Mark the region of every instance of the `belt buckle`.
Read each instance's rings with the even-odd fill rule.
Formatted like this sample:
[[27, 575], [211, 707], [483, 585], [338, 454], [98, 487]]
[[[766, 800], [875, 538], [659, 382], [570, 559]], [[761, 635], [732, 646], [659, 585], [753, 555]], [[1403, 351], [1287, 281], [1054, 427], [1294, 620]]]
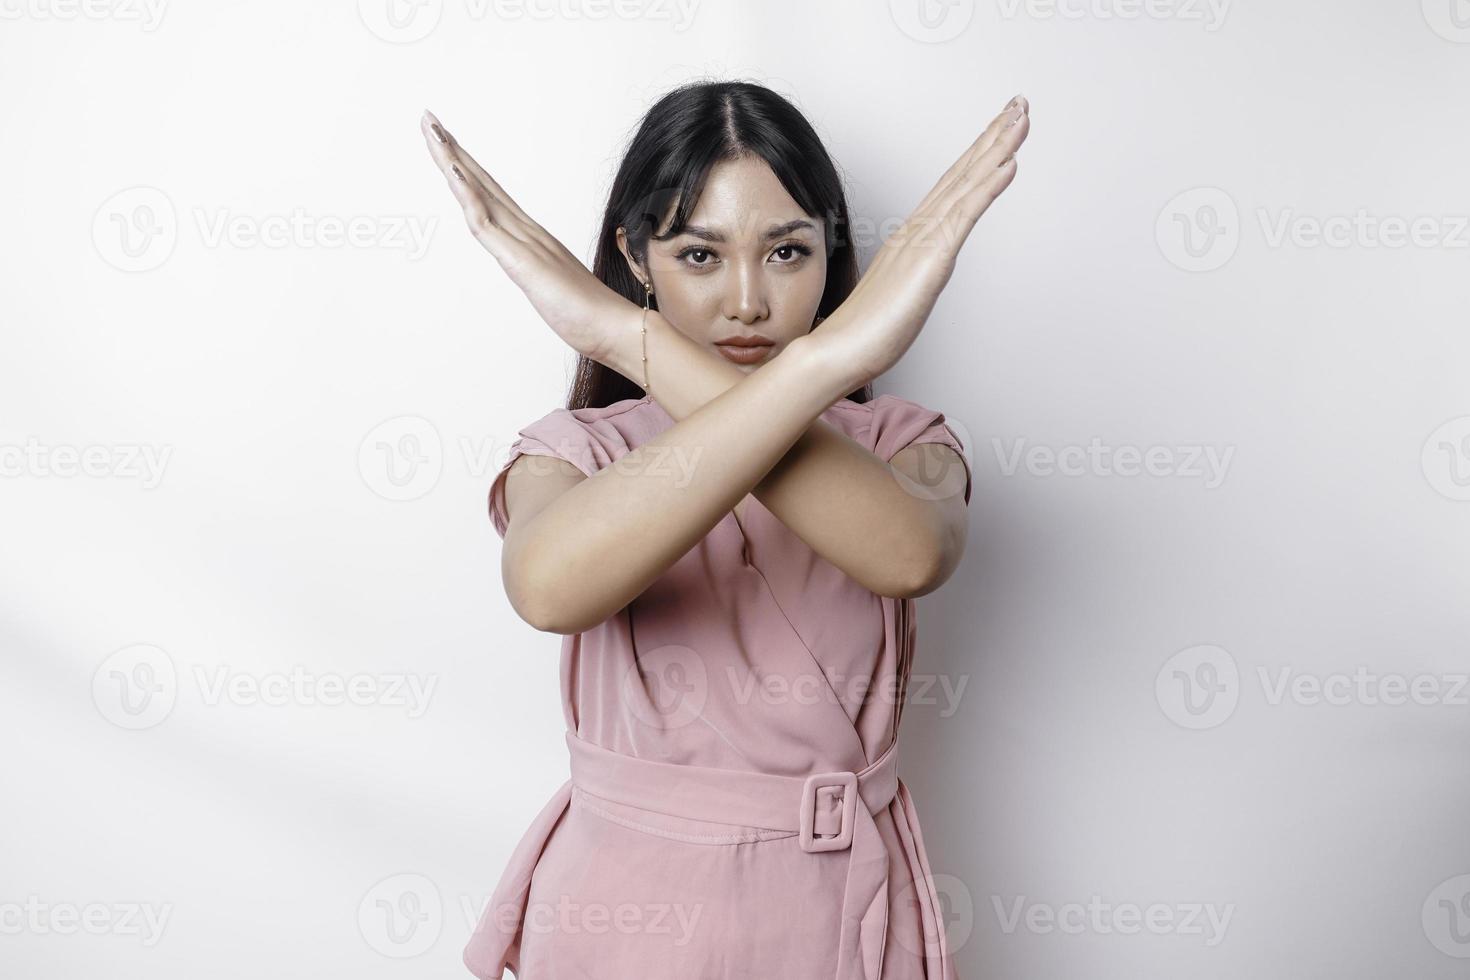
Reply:
[[[859, 793], [856, 773], [849, 771], [812, 774], [806, 778], [802, 790], [798, 839], [801, 849], [807, 852], [815, 852], [844, 849], [851, 844]], [[843, 793], [840, 829], [835, 837], [816, 837], [815, 832], [816, 806], [818, 789], [831, 786], [843, 787]]]

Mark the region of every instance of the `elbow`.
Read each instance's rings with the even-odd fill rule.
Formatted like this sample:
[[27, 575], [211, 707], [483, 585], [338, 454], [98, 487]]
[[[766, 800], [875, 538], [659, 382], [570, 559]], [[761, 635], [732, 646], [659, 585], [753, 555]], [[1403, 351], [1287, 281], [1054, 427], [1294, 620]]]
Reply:
[[862, 582], [866, 587], [878, 596], [896, 599], [911, 599], [932, 591], [942, 584], [936, 565], [930, 559], [923, 558], [910, 561], [890, 561], [885, 563], [881, 580]]
[[952, 570], [945, 571], [932, 575], [924, 579], [912, 589], [909, 598], [917, 598], [936, 591], [947, 583], [952, 574]]
[[556, 603], [534, 599], [523, 598], [517, 599], [512, 598], [511, 605], [519, 617], [530, 626], [539, 632], [561, 635], [572, 635], [583, 631], [584, 627], [570, 622], [566, 619], [564, 610], [557, 608]]
[[556, 589], [540, 588], [529, 588], [523, 583], [513, 584], [511, 579], [506, 578], [506, 593], [512, 607], [519, 617], [530, 626], [539, 632], [561, 635], [571, 635], [582, 631], [582, 627], [568, 620], [565, 602], [559, 600], [559, 596], [564, 600], [565, 592], [558, 593]]
[[[562, 621], [565, 612], [564, 603], [557, 601], [558, 590], [547, 585], [542, 576], [527, 568], [525, 561], [512, 556], [508, 548], [502, 555], [502, 579], [506, 596], [513, 610], [522, 620], [537, 631], [565, 635], [575, 631], [567, 628]], [[560, 594], [564, 597], [566, 593], [563, 589]]]
[[964, 538], [939, 539], [905, 565], [909, 572], [900, 577], [897, 587], [892, 590], [895, 598], [913, 599], [936, 591], [948, 581], [958, 566], [964, 552]]
[[933, 561], [917, 566], [914, 572], [902, 578], [897, 586], [891, 590], [893, 598], [912, 599], [925, 595], [938, 589], [948, 579], [948, 572]]
[[544, 575], [511, 565], [503, 568], [503, 580], [507, 597], [513, 609], [522, 620], [537, 631], [566, 636], [584, 632], [601, 622], [606, 617], [598, 616], [584, 608], [580, 609], [568, 599], [577, 595], [578, 590], [568, 587], [562, 577]]
[[539, 632], [561, 635], [569, 635], [579, 631], [564, 627], [560, 621], [556, 618], [554, 612], [548, 611], [541, 605], [519, 605], [513, 601], [512, 605], [523, 621]]

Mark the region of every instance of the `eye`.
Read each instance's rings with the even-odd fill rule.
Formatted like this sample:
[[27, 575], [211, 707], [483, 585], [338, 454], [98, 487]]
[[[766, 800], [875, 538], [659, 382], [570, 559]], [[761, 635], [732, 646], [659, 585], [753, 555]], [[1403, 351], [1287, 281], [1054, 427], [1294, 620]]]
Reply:
[[789, 252], [795, 252], [797, 255], [777, 264], [796, 264], [813, 254], [812, 249], [801, 242], [788, 242], [777, 247], [774, 253]]
[[711, 261], [690, 261], [689, 257], [696, 254], [700, 254], [706, 256], [712, 256], [713, 252], [707, 248], [696, 246], [690, 246], [678, 252], [676, 258], [682, 262], [695, 268], [704, 267], [713, 264]]

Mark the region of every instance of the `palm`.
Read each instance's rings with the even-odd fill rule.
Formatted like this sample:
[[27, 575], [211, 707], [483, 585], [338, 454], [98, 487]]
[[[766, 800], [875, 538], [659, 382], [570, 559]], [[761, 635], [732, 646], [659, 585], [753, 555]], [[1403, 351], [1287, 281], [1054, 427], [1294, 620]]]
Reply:
[[838, 361], [852, 368], [854, 389], [875, 378], [897, 362], [916, 339], [955, 268], [957, 255], [979, 218], [1014, 178], [1017, 169], [1013, 154], [1029, 133], [1029, 108], [1024, 98], [1017, 96], [1019, 115], [1009, 108], [1001, 113], [939, 180], [894, 235], [883, 244], [850, 296], [813, 333], [836, 351]]
[[493, 255], [509, 278], [523, 291], [538, 314], [573, 350], [598, 360], [610, 343], [611, 328], [620, 316], [634, 315], [640, 309], [602, 283], [561, 243], [531, 218], [438, 122], [432, 114], [425, 112], [420, 125], [430, 153], [448, 182], [474, 237]]

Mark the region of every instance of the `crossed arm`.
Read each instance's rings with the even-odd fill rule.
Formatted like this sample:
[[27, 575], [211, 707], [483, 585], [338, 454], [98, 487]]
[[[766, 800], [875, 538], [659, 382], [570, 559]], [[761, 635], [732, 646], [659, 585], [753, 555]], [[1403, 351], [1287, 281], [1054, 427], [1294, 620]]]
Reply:
[[[745, 495], [752, 494], [816, 552], [876, 594], [903, 597], [926, 594], [948, 578], [962, 555], [967, 523], [962, 484], [934, 491], [920, 477], [933, 469], [962, 476], [964, 465], [948, 447], [922, 443], [897, 452], [891, 465], [819, 420], [825, 409], [895, 363], [918, 335], [972, 227], [1017, 173], [1014, 152], [1030, 130], [1026, 100], [1018, 95], [951, 166], [874, 258], [851, 295], [815, 330], [798, 338], [748, 376], [690, 340], [655, 312], [647, 313], [652, 394], [676, 422], [664, 432], [588, 478], [568, 462], [526, 454], [506, 474], [507, 529], [501, 560], [507, 595], [520, 616], [540, 630], [579, 633], [621, 610], [710, 531]], [[531, 219], [429, 113], [420, 122], [427, 146], [462, 208], [471, 230], [551, 326], [572, 348], [634, 378], [643, 311], [602, 284], [553, 236]], [[658, 465], [670, 452], [685, 465], [677, 469]]]
[[[676, 424], [589, 479], [566, 462], [524, 456], [510, 469], [505, 488], [509, 521], [502, 558], [507, 593], [519, 614], [538, 629], [561, 633], [581, 632], [625, 606], [708, 532], [746, 493], [753, 493], [783, 524], [823, 557], [874, 593], [899, 598], [932, 592], [949, 577], [962, 556], [967, 528], [963, 463], [950, 447], [930, 443], [907, 447], [890, 464], [821, 420], [820, 414], [855, 387], [812, 337], [802, 337], [749, 375], [685, 337], [654, 312], [649, 314], [647, 340], [652, 392]], [[640, 374], [630, 366], [641, 359], [641, 335], [630, 330], [611, 352], [608, 365], [630, 377]], [[924, 488], [922, 495], [904, 487], [893, 469]], [[686, 466], [655, 465], [666, 453]], [[922, 474], [942, 473], [941, 488]], [[694, 476], [681, 487], [685, 467]]]
[[[895, 476], [888, 462], [858, 444], [841, 430], [817, 418], [753, 487], [745, 488], [813, 550], [875, 593], [894, 597], [924, 594], [942, 585], [961, 559], [968, 526], [964, 501], [965, 464], [950, 447], [928, 443], [907, 447], [894, 457], [893, 464], [921, 493], [912, 492]], [[717, 396], [748, 379], [745, 372], [674, 330], [663, 317], [649, 316], [649, 366], [657, 366], [649, 383], [660, 406], [678, 422], [695, 413]], [[630, 378], [638, 368], [637, 336], [632, 336], [609, 357]], [[749, 418], [735, 426], [742, 439], [761, 436]], [[838, 374], [834, 381], [840, 387], [847, 381]]]

